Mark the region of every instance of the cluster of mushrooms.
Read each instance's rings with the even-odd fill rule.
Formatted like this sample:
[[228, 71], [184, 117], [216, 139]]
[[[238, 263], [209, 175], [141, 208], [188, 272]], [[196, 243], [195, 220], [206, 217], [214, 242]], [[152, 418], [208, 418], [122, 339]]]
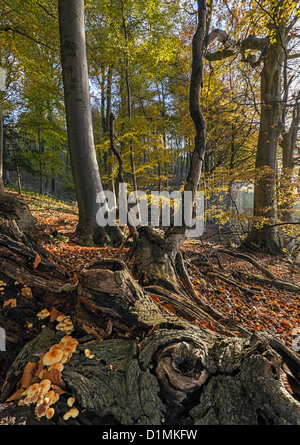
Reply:
[[[73, 323], [70, 318], [64, 315], [59, 315], [56, 320], [58, 323], [55, 329], [63, 331], [66, 335], [62, 338], [58, 344], [54, 344], [50, 348], [41, 358], [41, 365], [37, 376], [40, 381], [32, 384], [23, 392], [21, 398], [18, 403], [18, 406], [35, 404], [35, 414], [39, 420], [44, 415], [47, 419], [51, 419], [55, 413], [53, 406], [59, 398], [59, 392], [55, 383], [64, 381], [61, 378], [61, 373], [64, 368], [64, 364], [68, 362], [75, 351], [79, 343], [77, 339], [69, 335], [74, 329]], [[67, 399], [68, 411], [64, 414], [63, 419], [66, 420], [77, 417], [79, 413], [78, 409], [73, 406], [75, 399], [71, 397]], [[38, 318], [42, 319], [47, 317], [51, 314], [45, 309], [37, 314]]]

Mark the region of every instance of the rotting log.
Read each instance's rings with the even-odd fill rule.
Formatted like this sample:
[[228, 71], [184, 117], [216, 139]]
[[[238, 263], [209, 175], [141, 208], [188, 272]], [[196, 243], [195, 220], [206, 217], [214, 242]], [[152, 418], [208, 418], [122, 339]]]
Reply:
[[[98, 336], [95, 340], [86, 344], [81, 342], [69, 362], [65, 364], [62, 377], [66, 385], [67, 396], [73, 395], [82, 410], [75, 422], [79, 424], [87, 422], [85, 416], [94, 416], [93, 422], [127, 425], [233, 425], [283, 424], [300, 425], [299, 375], [300, 369], [300, 358], [274, 338], [264, 334], [253, 334], [243, 337], [212, 330], [179, 317], [154, 301], [130, 275], [125, 263], [117, 260], [104, 260], [89, 265], [80, 273], [77, 291], [77, 304], [74, 316], [76, 331], [80, 336], [93, 329]], [[46, 327], [33, 342], [18, 355], [9, 373], [9, 381], [16, 380], [24, 367], [42, 349], [58, 342], [60, 334]], [[110, 324], [109, 332], [99, 329]], [[85, 352], [88, 347], [92, 355], [87, 356]], [[64, 423], [60, 417], [56, 423]], [[26, 416], [22, 406], [22, 417]], [[15, 416], [19, 407], [15, 406]]]
[[27, 230], [27, 229], [36, 223], [36, 218], [32, 215], [28, 206], [21, 198], [9, 193], [0, 194], [0, 218], [12, 221], [14, 221], [21, 231]]
[[0, 194], [0, 271], [9, 278], [28, 286], [35, 286], [41, 289], [48, 290], [59, 293], [66, 279], [70, 278], [70, 270], [67, 265], [53, 255], [34, 240], [28, 231], [36, 224], [36, 219], [32, 214], [27, 204], [20, 198], [8, 193]]

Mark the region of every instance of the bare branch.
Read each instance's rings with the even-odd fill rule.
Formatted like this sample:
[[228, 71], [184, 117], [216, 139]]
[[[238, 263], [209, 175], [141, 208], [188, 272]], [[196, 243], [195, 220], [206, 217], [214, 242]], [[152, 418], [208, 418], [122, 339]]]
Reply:
[[54, 50], [54, 48], [45, 43], [41, 41], [36, 39], [30, 35], [23, 31], [17, 28], [15, 28], [9, 25], [5, 26], [1, 26], [0, 28], [0, 32], [8, 32], [10, 31], [17, 34], [24, 36], [38, 44], [43, 46], [51, 50]]
[[288, 54], [287, 58], [288, 60], [295, 59], [300, 57], [300, 53], [295, 53], [293, 54]]
[[[263, 52], [269, 41], [267, 37], [259, 38], [254, 35], [250, 35], [240, 42], [237, 42], [233, 39], [223, 30], [217, 28], [213, 30], [210, 34], [206, 36], [204, 43], [204, 48], [206, 53], [205, 58], [210, 61], [215, 61], [224, 59], [232, 56], [239, 53], [242, 55], [242, 61], [251, 63], [250, 64], [254, 67], [260, 64], [262, 58]], [[255, 57], [245, 56], [245, 51], [248, 49], [258, 50], [262, 52], [256, 60]], [[224, 49], [213, 52], [208, 52], [207, 49], [212, 46], [215, 42], [220, 42], [224, 47]]]

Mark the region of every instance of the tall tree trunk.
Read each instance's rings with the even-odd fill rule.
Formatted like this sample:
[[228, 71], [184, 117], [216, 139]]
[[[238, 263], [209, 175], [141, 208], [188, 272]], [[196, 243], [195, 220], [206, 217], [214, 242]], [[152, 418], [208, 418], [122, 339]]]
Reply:
[[280, 208], [281, 214], [280, 213], [281, 220], [287, 222], [292, 220], [292, 209], [294, 204], [293, 195], [293, 175], [295, 163], [294, 160], [294, 152], [296, 145], [298, 132], [300, 124], [300, 97], [297, 98], [298, 103], [294, 109], [289, 129], [282, 134], [281, 149], [282, 147], [282, 173], [281, 175], [282, 179], [280, 187], [281, 202]]
[[[111, 66], [108, 69], [107, 77], [106, 94], [106, 128], [107, 134], [110, 134], [110, 122], [111, 108], [112, 80], [113, 70]], [[113, 153], [111, 147], [111, 143], [108, 152], [108, 190], [112, 192], [115, 196], [115, 203], [116, 201], [116, 196], [114, 176], [114, 170]]]
[[[282, 74], [282, 66], [284, 61], [287, 36], [285, 30], [280, 30], [276, 37], [276, 42], [268, 45], [266, 51], [263, 68], [261, 74], [261, 98], [260, 121], [255, 167], [258, 175], [254, 188], [254, 207], [253, 211], [254, 223], [252, 231], [246, 240], [246, 244], [251, 248], [258, 249], [271, 253], [279, 253], [280, 249], [276, 240], [275, 227], [267, 227], [274, 225], [277, 213], [276, 192], [277, 157], [279, 137], [282, 130], [281, 88]], [[266, 219], [262, 230], [257, 229], [256, 223], [260, 224], [260, 219]]]
[[[97, 194], [103, 190], [95, 151], [90, 100], [89, 83], [85, 37], [84, 6], [84, 0], [71, 0], [67, 2], [60, 0], [58, 2], [61, 56], [68, 135], [69, 146], [72, 170], [79, 210], [79, 218], [78, 229], [82, 242], [101, 242], [108, 239], [105, 228], [97, 226], [96, 215], [99, 207], [96, 201]], [[115, 227], [107, 227], [107, 231], [118, 241], [122, 239], [122, 233]]]
[[[129, 124], [129, 131], [131, 131], [132, 114], [131, 95], [130, 75], [129, 70], [129, 56], [126, 52], [125, 57], [125, 77], [127, 96], [127, 108]], [[137, 192], [137, 181], [136, 176], [135, 159], [133, 141], [131, 137], [130, 142], [130, 160], [131, 168], [132, 182], [133, 190]], [[125, 41], [127, 46], [126, 51], [128, 51], [128, 46], [129, 42], [127, 25], [125, 16], [124, 15], [124, 10], [122, 10], [123, 20], [123, 24]]]
[[3, 122], [2, 103], [2, 94], [0, 90], [0, 193], [3, 193], [4, 191], [3, 171], [4, 152], [3, 145], [3, 140], [4, 142], [3, 135]]
[[[294, 152], [296, 145], [299, 127], [300, 125], [300, 98], [298, 95], [297, 100], [297, 104], [293, 110], [292, 118], [288, 129], [283, 132], [281, 141], [282, 155], [282, 171], [280, 176], [279, 195], [279, 203], [278, 205], [279, 217], [282, 222], [293, 222], [294, 216], [294, 207], [295, 203], [294, 190], [295, 185], [294, 178], [295, 171]], [[293, 234], [287, 235], [283, 235], [283, 245], [290, 253], [293, 251], [295, 238], [294, 238]]]

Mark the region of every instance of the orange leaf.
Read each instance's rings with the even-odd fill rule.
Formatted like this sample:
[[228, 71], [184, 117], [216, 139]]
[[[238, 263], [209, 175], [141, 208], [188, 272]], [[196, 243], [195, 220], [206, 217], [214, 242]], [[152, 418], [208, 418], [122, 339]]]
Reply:
[[35, 258], [33, 265], [34, 269], [36, 269], [40, 263], [41, 262], [41, 258], [37, 252]]
[[66, 391], [59, 386], [55, 384], [51, 384], [51, 390], [52, 388], [55, 392], [56, 393], [60, 395], [66, 392]]
[[21, 291], [21, 295], [29, 299], [32, 299], [33, 297], [31, 289], [29, 287], [25, 286]]
[[155, 296], [150, 295], [150, 297], [154, 300], [158, 302], [160, 302], [159, 298]]
[[52, 322], [56, 320], [58, 316], [63, 315], [65, 315], [54, 308], [51, 310], [50, 317], [50, 322]]
[[172, 305], [171, 305], [167, 303], [162, 303], [162, 306], [170, 312], [176, 315], [176, 312]]
[[24, 369], [20, 382], [21, 386], [21, 388], [25, 389], [29, 386], [30, 386], [32, 379], [36, 371], [38, 364], [37, 362], [28, 362]]
[[9, 307], [13, 308], [17, 306], [17, 300], [14, 298], [4, 301], [3, 306], [4, 309], [7, 306], [11, 306]]
[[49, 379], [53, 385], [59, 386], [61, 388], [65, 388], [65, 384], [63, 380], [62, 381], [61, 373], [62, 372], [57, 369], [53, 368], [50, 371], [48, 370], [43, 371], [43, 379]]
[[35, 372], [35, 376], [38, 377], [41, 371], [43, 370], [44, 366], [43, 362], [43, 358], [45, 354], [42, 354], [42, 355], [38, 363], [37, 362], [37, 367]]
[[17, 390], [12, 396], [8, 398], [5, 402], [10, 402], [20, 399], [24, 391], [24, 390], [25, 389], [21, 388]]

